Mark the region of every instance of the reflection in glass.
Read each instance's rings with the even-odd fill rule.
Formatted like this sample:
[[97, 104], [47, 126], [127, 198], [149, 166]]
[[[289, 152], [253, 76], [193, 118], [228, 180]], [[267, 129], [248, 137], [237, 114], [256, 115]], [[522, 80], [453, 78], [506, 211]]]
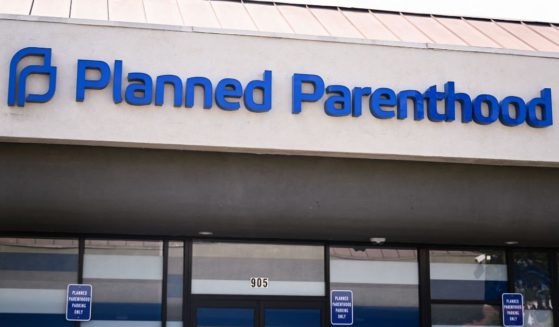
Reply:
[[[500, 326], [501, 314], [500, 307], [490, 304], [500, 302], [502, 293], [507, 292], [508, 280], [505, 251], [483, 250], [431, 250], [429, 254], [430, 259], [431, 299], [442, 301], [465, 301], [463, 304], [446, 304], [440, 303], [432, 305], [432, 318], [433, 326]], [[472, 304], [466, 301], [476, 301]]]
[[551, 310], [525, 310], [525, 314], [524, 325], [526, 327], [553, 327], [553, 314]]
[[552, 313], [553, 305], [551, 298], [551, 283], [549, 259], [547, 253], [537, 252], [515, 252], [513, 256], [514, 267], [513, 268], [515, 280], [514, 281], [515, 291], [523, 294], [526, 309], [525, 320], [525, 326], [530, 327], [549, 327], [553, 326], [553, 317]]
[[99, 327], [112, 327], [121, 325], [123, 320], [145, 327], [161, 327], [161, 315], [163, 268], [163, 242], [157, 241], [111, 240], [86, 240], [84, 259], [84, 283], [93, 284], [92, 321], [80, 323], [82, 327], [94, 326]]
[[526, 252], [518, 252], [514, 254], [514, 265], [515, 287], [516, 291], [523, 294], [526, 308], [530, 310], [552, 310], [552, 305], [550, 292], [551, 284], [548, 257], [546, 253]]
[[197, 327], [254, 327], [254, 310], [246, 308], [198, 308], [196, 311], [196, 315]]
[[373, 326], [378, 327], [408, 327], [419, 326], [418, 279], [417, 252], [413, 250], [403, 249], [387, 249], [331, 247], [330, 252], [330, 289], [335, 290], [352, 290], [354, 299], [354, 326], [359, 327]]
[[21, 327], [32, 326], [73, 327], [73, 323], [65, 320], [65, 310], [66, 288], [68, 284], [77, 282], [78, 274], [78, 240], [64, 239], [5, 238], [0, 238], [0, 326]]
[[489, 250], [477, 251], [446, 251], [439, 250], [430, 252], [431, 298], [439, 300], [466, 300], [499, 301], [502, 293], [506, 292], [507, 288], [507, 270], [505, 254], [503, 251], [493, 251]]
[[494, 306], [486, 304], [462, 304], [458, 305], [452, 304], [434, 304], [432, 307], [432, 322], [433, 326], [501, 326], [500, 315], [501, 308], [498, 306]]
[[273, 308], [275, 309], [265, 309], [264, 313], [265, 315], [265, 327], [321, 327], [321, 311], [318, 309], [289, 309], [283, 308], [279, 309]]

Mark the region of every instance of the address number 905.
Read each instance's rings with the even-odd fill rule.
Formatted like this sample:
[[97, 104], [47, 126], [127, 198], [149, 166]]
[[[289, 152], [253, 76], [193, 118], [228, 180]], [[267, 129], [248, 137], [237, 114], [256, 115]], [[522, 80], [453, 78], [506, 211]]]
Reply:
[[269, 282], [269, 278], [265, 277], [252, 277], [249, 279], [250, 283], [250, 287], [253, 288], [268, 288]]

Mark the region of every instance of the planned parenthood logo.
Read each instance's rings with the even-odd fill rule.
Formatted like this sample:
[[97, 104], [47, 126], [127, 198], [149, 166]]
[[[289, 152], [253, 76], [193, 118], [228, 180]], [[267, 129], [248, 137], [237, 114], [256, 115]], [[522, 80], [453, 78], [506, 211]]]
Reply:
[[[26, 102], [32, 102], [41, 103], [48, 102], [54, 95], [56, 87], [56, 78], [57, 68], [51, 65], [51, 49], [47, 48], [29, 47], [20, 50], [14, 55], [10, 63], [8, 98], [8, 105], [23, 107]], [[26, 83], [29, 76], [34, 74], [47, 75], [49, 80], [48, 90], [43, 94], [27, 94], [26, 87]], [[25, 67], [18, 73], [18, 65], [23, 59], [29, 57], [40, 57], [43, 61], [43, 65], [29, 65]]]

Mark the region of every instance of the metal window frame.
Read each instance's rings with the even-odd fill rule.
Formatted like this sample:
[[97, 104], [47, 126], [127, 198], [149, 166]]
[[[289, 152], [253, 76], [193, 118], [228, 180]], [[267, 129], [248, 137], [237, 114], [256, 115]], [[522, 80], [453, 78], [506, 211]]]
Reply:
[[[83, 269], [86, 240], [131, 240], [158, 241], [163, 242], [163, 268], [164, 272], [162, 283], [162, 327], [166, 325], [167, 298], [166, 293], [168, 278], [168, 241], [178, 241], [184, 243], [183, 262], [183, 293], [182, 300], [183, 310], [182, 315], [183, 327], [194, 326], [194, 318], [192, 312], [195, 303], [203, 298], [224, 299], [236, 299], [245, 298], [251, 301], [268, 300], [273, 301], [292, 301], [292, 305], [298, 301], [305, 302], [307, 300], [320, 302], [324, 313], [323, 326], [330, 327], [329, 321], [330, 259], [330, 247], [359, 247], [385, 249], [403, 249], [416, 250], [418, 254], [419, 292], [419, 326], [424, 327], [431, 327], [431, 305], [443, 302], [439, 300], [432, 300], [430, 293], [430, 268], [429, 251], [434, 250], [471, 250], [489, 250], [504, 251], [506, 256], [508, 287], [508, 292], [514, 292], [514, 281], [513, 254], [518, 251], [543, 252], [548, 254], [549, 268], [551, 283], [551, 297], [553, 305], [553, 312], [554, 327], [559, 327], [559, 248], [508, 246], [474, 245], [388, 243], [380, 245], [362, 242], [322, 241], [260, 238], [245, 239], [237, 238], [194, 237], [190, 236], [177, 237], [169, 236], [108, 234], [58, 233], [6, 232], [0, 232], [0, 237], [64, 239], [78, 239], [78, 269], [76, 279], [79, 283], [83, 282]], [[192, 273], [192, 246], [195, 241], [258, 244], [307, 245], [319, 245], [324, 247], [324, 268], [325, 295], [321, 297], [292, 296], [212, 295], [193, 295], [191, 291]], [[456, 300], [444, 302], [452, 304], [479, 304], [481, 301], [468, 301]], [[76, 322], [75, 326], [80, 327], [80, 323]]]

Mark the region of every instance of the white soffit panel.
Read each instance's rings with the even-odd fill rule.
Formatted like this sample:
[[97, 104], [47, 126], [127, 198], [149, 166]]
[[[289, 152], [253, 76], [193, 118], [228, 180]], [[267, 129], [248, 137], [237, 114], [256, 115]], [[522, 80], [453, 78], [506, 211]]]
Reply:
[[178, 3], [183, 20], [185, 25], [190, 26], [195, 26], [213, 28], [219, 28], [221, 27], [218, 21], [215, 13], [210, 3], [210, 2], [202, 0], [178, 0]]
[[328, 31], [332, 36], [346, 37], [353, 38], [360, 38], [364, 37], [361, 34], [341, 12], [336, 8], [309, 8], [313, 14], [321, 23]]
[[399, 39], [388, 29], [374, 16], [368, 11], [363, 11], [343, 10], [342, 12], [360, 32], [362, 34], [368, 39], [384, 40], [393, 41], [399, 41]]
[[285, 19], [281, 15], [279, 11], [275, 5], [258, 4], [250, 3], [246, 3], [245, 6], [255, 23], [260, 31], [274, 32], [285, 33], [293, 33], [293, 31], [290, 27]]
[[146, 22], [145, 12], [143, 2], [142, 0], [109, 0], [109, 20], [113, 21], [134, 22]]
[[482, 47], [490, 47], [499, 48], [500, 46], [480, 31], [471, 25], [465, 20], [461, 18], [446, 18], [440, 17], [436, 18], [440, 23], [453, 32], [466, 42], [471, 46]]
[[559, 47], [555, 44], [535, 32], [525, 25], [520, 23], [500, 22], [499, 25], [504, 28], [508, 31], [513, 34], [532, 47], [539, 51], [548, 51], [557, 52], [559, 51]]
[[406, 18], [415, 26], [432, 39], [437, 43], [444, 44], [465, 45], [467, 44], [463, 41], [448, 29], [431, 17], [426, 16], [406, 15]]
[[515, 36], [496, 23], [491, 21], [480, 21], [472, 20], [467, 22], [476, 28], [503, 47], [508, 49], [529, 50], [534, 50], [532, 48]]
[[0, 0], [0, 12], [7, 14], [24, 15], [30, 14], [32, 4], [33, 0]]
[[71, 0], [34, 0], [31, 15], [42, 16], [61, 17], [70, 18], [70, 12]]
[[176, 0], [144, 0], [144, 5], [146, 14], [146, 18], [149, 24], [150, 23], [172, 25], [182, 25], [182, 20], [178, 6]]
[[305, 7], [285, 5], [277, 5], [278, 8], [289, 24], [295, 32], [299, 34], [314, 35], [323, 35], [325, 36], [330, 35], [328, 33], [316, 18], [312, 14], [309, 9]]
[[92, 0], [72, 0], [71, 12], [70, 17], [72, 18], [85, 19], [108, 20], [108, 4], [106, 1]]
[[224, 1], [212, 1], [211, 4], [220, 22], [221, 26], [228, 29], [241, 30], [256, 30], [256, 27], [244, 6], [237, 3]]
[[[384, 0], [282, 0], [281, 3], [299, 4], [348, 8], [354, 8], [427, 14], [469, 17], [532, 21], [549, 22], [559, 22], [559, 2], [546, 0], [534, 0], [530, 1], [516, 0], [494, 0], [490, 1], [484, 0], [455, 1], [441, 0], [426, 0], [422, 1], [412, 0], [392, 0], [388, 1]], [[264, 2], [275, 2], [272, 0], [254, 0]]]

